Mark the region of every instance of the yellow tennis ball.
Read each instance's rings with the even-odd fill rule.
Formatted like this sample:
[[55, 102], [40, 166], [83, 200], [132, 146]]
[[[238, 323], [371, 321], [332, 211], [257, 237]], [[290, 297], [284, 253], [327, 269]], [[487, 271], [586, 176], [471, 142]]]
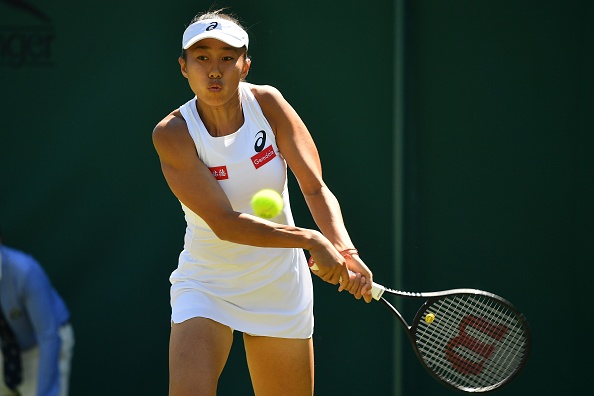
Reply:
[[435, 315], [431, 313], [430, 313], [426, 315], [425, 319], [426, 323], [430, 324], [431, 323], [434, 321], [435, 317]]
[[255, 215], [262, 218], [268, 219], [273, 218], [279, 215], [283, 208], [283, 200], [280, 194], [274, 190], [270, 189], [263, 189], [256, 193], [252, 198], [251, 205]]

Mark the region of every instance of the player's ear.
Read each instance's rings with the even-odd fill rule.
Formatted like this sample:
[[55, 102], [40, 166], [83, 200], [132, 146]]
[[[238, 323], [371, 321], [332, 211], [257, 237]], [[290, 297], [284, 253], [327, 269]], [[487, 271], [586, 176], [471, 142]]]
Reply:
[[180, 68], [182, 75], [186, 78], [188, 77], [187, 72], [187, 67], [186, 60], [182, 57], [180, 56], [178, 59], [179, 65], [180, 63]]
[[241, 78], [244, 79], [246, 78], [249, 72], [249, 70], [251, 66], [251, 59], [246, 53], [245, 57], [244, 62], [242, 69], [242, 71]]

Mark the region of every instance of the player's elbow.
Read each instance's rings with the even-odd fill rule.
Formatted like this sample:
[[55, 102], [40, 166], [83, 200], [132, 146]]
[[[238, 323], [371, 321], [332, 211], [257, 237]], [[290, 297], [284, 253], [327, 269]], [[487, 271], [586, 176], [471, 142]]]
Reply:
[[218, 239], [225, 241], [234, 242], [235, 236], [237, 230], [237, 226], [235, 225], [235, 221], [236, 216], [234, 216], [235, 212], [234, 213], [219, 215], [215, 216], [207, 222], [212, 231]]
[[[229, 241], [230, 239], [230, 233], [226, 228], [219, 225], [219, 224], [209, 226], [217, 238], [224, 241]], [[219, 222], [214, 222], [217, 223]]]

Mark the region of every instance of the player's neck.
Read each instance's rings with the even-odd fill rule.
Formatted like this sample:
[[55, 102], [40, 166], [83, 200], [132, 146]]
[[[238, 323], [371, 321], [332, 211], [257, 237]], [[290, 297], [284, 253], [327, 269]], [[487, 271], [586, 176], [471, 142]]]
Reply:
[[197, 109], [201, 119], [205, 126], [211, 136], [216, 137], [229, 135], [234, 133], [241, 128], [244, 122], [244, 117], [240, 100], [235, 103], [226, 103], [220, 106], [210, 106], [198, 103], [197, 104]]

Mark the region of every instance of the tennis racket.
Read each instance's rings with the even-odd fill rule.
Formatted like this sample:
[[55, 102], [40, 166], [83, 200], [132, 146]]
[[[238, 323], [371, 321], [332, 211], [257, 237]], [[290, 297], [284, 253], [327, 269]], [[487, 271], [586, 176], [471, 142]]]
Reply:
[[[489, 392], [502, 387], [515, 378], [525, 365], [531, 348], [531, 336], [527, 320], [510, 302], [492, 293], [474, 289], [456, 289], [436, 292], [416, 293], [393, 290], [373, 282], [372, 295], [374, 299], [380, 301], [396, 316], [404, 327], [415, 352], [421, 363], [435, 379], [448, 387], [467, 392]], [[383, 297], [385, 294], [416, 299], [424, 300], [410, 326], [399, 311]], [[310, 259], [309, 263], [312, 270], [317, 270], [317, 265]]]

